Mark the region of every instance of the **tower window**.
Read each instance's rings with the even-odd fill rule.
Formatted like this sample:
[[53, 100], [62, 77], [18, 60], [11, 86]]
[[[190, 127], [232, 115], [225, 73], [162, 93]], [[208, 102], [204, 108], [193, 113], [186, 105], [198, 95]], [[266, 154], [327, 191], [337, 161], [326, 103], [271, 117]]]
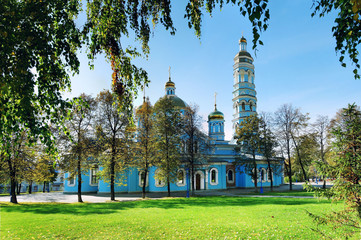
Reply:
[[242, 111], [245, 111], [245, 104], [246, 103], [242, 102]]

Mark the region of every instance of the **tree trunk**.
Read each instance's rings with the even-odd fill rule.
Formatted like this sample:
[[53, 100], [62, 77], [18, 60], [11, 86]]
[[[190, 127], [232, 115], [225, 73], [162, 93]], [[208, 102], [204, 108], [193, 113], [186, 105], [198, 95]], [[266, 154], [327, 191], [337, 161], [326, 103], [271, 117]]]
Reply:
[[273, 190], [273, 182], [272, 171], [271, 166], [270, 159], [267, 158], [267, 160], [269, 172], [271, 182], [270, 185], [271, 193]]
[[167, 181], [168, 195], [169, 198], [171, 196], [170, 187], [170, 183], [169, 178], [168, 176]]
[[114, 187], [115, 173], [115, 167], [114, 158], [112, 155], [111, 166], [111, 171], [110, 175], [111, 173], [110, 183], [111, 197], [111, 201], [114, 201], [115, 199], [115, 191]]
[[18, 182], [17, 185], [17, 195], [20, 195], [21, 191], [21, 182], [20, 185]]
[[258, 178], [257, 169], [257, 165], [255, 157], [255, 153], [253, 153], [253, 161], [254, 171], [255, 169], [254, 174], [254, 182], [255, 190], [256, 194], [258, 192], [257, 183]]
[[77, 167], [78, 175], [78, 193], [77, 191], [78, 198], [78, 202], [83, 202], [81, 194], [81, 185], [82, 181], [81, 172], [81, 167], [80, 156], [78, 156], [78, 163]]
[[323, 187], [321, 188], [326, 189], [326, 178], [327, 177], [323, 176]]
[[144, 171], [144, 179], [142, 189], [142, 198], [144, 199], [146, 196], [146, 186], [147, 180], [146, 182], [148, 170], [146, 166], [146, 169]]
[[30, 182], [28, 188], [28, 193], [31, 194], [32, 194], [32, 182]]
[[287, 139], [287, 149], [288, 161], [289, 165], [288, 168], [289, 184], [289, 188], [292, 192], [292, 172], [291, 163], [290, 148], [290, 142], [289, 144], [290, 139]]
[[195, 195], [195, 191], [193, 190], [195, 190], [194, 183], [194, 163], [192, 163], [191, 166], [191, 195], [193, 196]]
[[7, 160], [8, 164], [10, 173], [10, 183], [11, 187], [10, 194], [11, 196], [10, 201], [11, 203], [15, 203], [17, 204], [16, 189], [16, 172], [15, 167], [12, 166], [11, 161], [9, 156]]
[[47, 192], [46, 191], [46, 181], [44, 181], [43, 184], [43, 193]]
[[303, 165], [301, 157], [299, 150], [299, 148], [294, 138], [293, 134], [292, 133], [292, 138], [294, 145], [296, 149], [298, 160], [301, 167], [303, 173], [304, 181], [308, 181], [308, 178]]

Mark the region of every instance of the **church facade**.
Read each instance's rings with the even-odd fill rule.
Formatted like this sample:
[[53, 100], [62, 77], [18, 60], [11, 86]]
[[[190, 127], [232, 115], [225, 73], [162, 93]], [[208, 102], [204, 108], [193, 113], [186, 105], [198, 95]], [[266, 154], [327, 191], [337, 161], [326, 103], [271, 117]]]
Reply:
[[[179, 167], [176, 181], [170, 185], [171, 191], [185, 191], [190, 189], [191, 182], [194, 182], [195, 190], [239, 188], [250, 188], [254, 187], [254, 182], [242, 163], [239, 152], [235, 150], [237, 144], [233, 141], [229, 141], [225, 140], [224, 126], [225, 122], [223, 113], [217, 109], [216, 103], [215, 108], [213, 112], [208, 115], [208, 134], [207, 138], [211, 139], [212, 152], [206, 162], [199, 163], [196, 167], [194, 179], [190, 179], [189, 171], [185, 164]], [[232, 126], [235, 131], [244, 118], [253, 114], [256, 114], [257, 102], [255, 87], [255, 74], [252, 56], [247, 51], [247, 41], [243, 36], [239, 41], [240, 50], [234, 58], [233, 73], [234, 80], [233, 87], [233, 107], [234, 111], [232, 123]], [[144, 180], [146, 183], [148, 192], [158, 192], [167, 191], [167, 187], [165, 183], [157, 180], [155, 177], [157, 169], [156, 167], [150, 167], [147, 179], [143, 179], [143, 173], [136, 168], [129, 168], [120, 176], [121, 184], [115, 184], [115, 192], [141, 192]], [[269, 187], [271, 183], [271, 173], [273, 180], [273, 186], [278, 186], [283, 184], [283, 159], [278, 159], [274, 160], [270, 171], [266, 159], [260, 154], [256, 155], [258, 179], [258, 186]], [[82, 176], [82, 192], [87, 192], [110, 193], [110, 185], [102, 180], [98, 180], [97, 176], [98, 168], [91, 168], [88, 172]], [[174, 105], [180, 108], [184, 108], [188, 105], [175, 94], [175, 83], [170, 79], [165, 85], [165, 95], [173, 101]], [[77, 181], [76, 177], [69, 179], [69, 174], [65, 173], [64, 192], [77, 192]], [[248, 155], [241, 153], [243, 157]]]

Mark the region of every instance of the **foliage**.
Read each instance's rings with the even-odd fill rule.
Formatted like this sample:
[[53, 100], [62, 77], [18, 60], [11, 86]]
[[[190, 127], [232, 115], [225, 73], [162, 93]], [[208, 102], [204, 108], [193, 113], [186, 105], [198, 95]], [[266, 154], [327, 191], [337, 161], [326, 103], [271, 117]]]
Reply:
[[292, 143], [295, 143], [295, 141], [291, 141], [295, 138], [295, 133], [299, 126], [302, 125], [303, 120], [305, 117], [300, 111], [300, 109], [294, 107], [290, 104], [284, 104], [275, 112], [275, 116], [274, 121], [277, 131], [278, 138], [279, 144], [282, 150], [282, 156], [287, 156], [285, 163], [286, 170], [288, 174], [290, 190], [292, 190], [292, 177], [293, 173], [292, 170], [292, 166], [291, 155], [293, 147]]
[[[144, 179], [148, 179], [148, 172], [149, 168], [155, 165], [157, 161], [156, 142], [157, 142], [154, 123], [155, 119], [153, 108], [150, 103], [148, 98], [146, 101], [145, 98], [143, 104], [138, 108], [136, 112], [136, 116], [138, 121], [138, 126], [136, 132], [136, 145], [134, 153], [135, 157], [134, 166], [138, 167], [139, 171], [144, 173]], [[142, 188], [142, 197], [145, 198], [145, 190], [147, 182], [144, 180]]]
[[90, 96], [85, 94], [81, 94], [77, 102], [73, 106], [72, 110], [70, 113], [70, 118], [65, 122], [71, 140], [70, 142], [67, 136], [63, 136], [64, 140], [62, 149], [63, 149], [61, 165], [63, 170], [70, 173], [70, 177], [78, 176], [78, 201], [82, 203], [81, 193], [82, 174], [89, 164], [93, 164], [95, 162], [87, 162], [88, 158], [92, 157], [93, 150], [95, 147], [94, 132], [92, 128], [95, 115], [96, 103], [94, 99]]
[[[361, 113], [358, 107], [354, 104], [343, 109], [338, 119], [338, 123], [333, 126], [331, 133], [334, 139], [332, 149], [335, 153], [335, 157], [333, 166], [328, 165], [324, 165], [323, 172], [334, 178], [333, 185], [330, 189], [315, 189], [315, 196], [332, 198], [334, 201], [343, 200], [346, 206], [345, 210], [327, 215], [319, 216], [315, 214], [310, 214], [316, 219], [319, 224], [332, 224], [337, 228], [345, 225], [354, 227], [348, 234], [360, 233], [361, 213], [361, 193], [360, 189], [361, 169], [360, 160], [361, 162]], [[314, 188], [307, 186], [308, 190]]]
[[336, 25], [332, 27], [333, 36], [335, 37], [336, 41], [336, 46], [335, 48], [336, 52], [340, 52], [340, 56], [339, 60], [342, 64], [343, 67], [346, 67], [346, 63], [344, 62], [344, 58], [347, 54], [355, 66], [353, 71], [355, 79], [360, 79], [360, 75], [358, 71], [360, 67], [358, 55], [359, 55], [358, 47], [361, 42], [360, 38], [361, 36], [360, 29], [361, 25], [361, 6], [360, 1], [356, 0], [324, 0], [318, 1], [314, 0], [313, 7], [314, 5], [314, 11], [311, 16], [319, 15], [319, 17], [322, 17], [334, 10], [338, 12], [338, 14], [334, 21]]
[[[48, 204], [28, 203], [18, 205], [2, 204], [1, 211], [2, 223], [0, 231], [2, 238], [9, 239], [43, 238], [72, 239], [82, 238], [101, 239], [140, 239], [146, 237], [153, 239], [207, 239], [211, 236], [216, 239], [244, 239], [248, 238], [257, 239], [320, 239], [319, 235], [310, 229], [315, 226], [313, 220], [308, 218], [305, 210], [311, 209], [315, 212], [329, 212], [338, 210], [342, 208], [341, 204], [334, 204], [330, 205], [330, 201], [305, 198], [266, 198], [236, 197], [209, 197], [157, 199], [142, 201], [131, 201], [103, 203], [64, 204], [46, 203]], [[342, 238], [344, 233], [340, 232], [336, 233], [332, 232], [333, 239]], [[321, 226], [320, 228], [331, 232], [329, 227]]]
[[130, 152], [131, 150], [130, 145], [132, 145], [130, 132], [127, 129], [129, 125], [128, 116], [122, 112], [119, 112], [119, 103], [115, 95], [113, 95], [109, 90], [104, 90], [98, 94], [96, 99], [97, 105], [96, 130], [97, 144], [101, 152], [100, 155], [100, 162], [103, 167], [102, 174], [104, 180], [110, 180], [110, 184], [111, 200], [115, 200], [115, 193], [114, 189], [115, 179], [118, 174], [119, 173], [123, 172], [130, 160]]
[[[258, 172], [256, 158], [256, 154], [260, 152], [261, 142], [259, 127], [260, 127], [260, 118], [256, 115], [252, 115], [247, 117], [240, 123], [238, 128], [236, 131], [235, 139], [237, 140], [237, 145], [239, 146], [242, 153], [246, 153], [242, 157], [242, 165], [244, 165], [246, 173], [251, 176], [254, 182], [255, 189], [257, 192], [257, 184]], [[251, 160], [246, 154], [250, 154], [253, 158]]]
[[168, 192], [168, 196], [170, 196], [170, 182], [173, 182], [177, 180], [177, 174], [181, 159], [181, 151], [180, 147], [182, 143], [182, 129], [181, 122], [182, 124], [181, 110], [174, 105], [172, 100], [166, 96], [162, 97], [164, 98], [159, 99], [155, 105], [154, 109], [155, 115], [156, 137], [157, 140], [156, 145], [157, 156], [158, 158], [157, 166], [159, 170], [155, 177], [158, 179], [167, 183]]
[[0, 52], [1, 61], [0, 66], [0, 124], [1, 154], [7, 154], [7, 149], [11, 147], [10, 142], [14, 133], [19, 132], [25, 132], [32, 143], [39, 139], [51, 148], [54, 144], [49, 123], [61, 123], [64, 111], [70, 107], [70, 103], [62, 98], [61, 92], [70, 88], [69, 74], [78, 72], [79, 62], [75, 53], [80, 44], [80, 34], [74, 23], [74, 18], [79, 12], [79, 2], [75, 0], [23, 1], [7, 0], [1, 2], [0, 11], [0, 33], [1, 37]]
[[268, 167], [268, 174], [270, 178], [270, 182], [271, 191], [273, 191], [273, 174], [281, 174], [282, 168], [281, 164], [280, 163], [281, 159], [280, 158], [276, 158], [276, 152], [275, 150], [278, 144], [277, 143], [276, 139], [272, 130], [271, 129], [271, 124], [272, 120], [270, 115], [262, 112], [259, 121], [260, 146], [259, 152], [266, 158], [266, 159]]
[[186, 161], [190, 172], [191, 185], [192, 195], [194, 194], [195, 185], [195, 181], [193, 181], [196, 170], [196, 165], [200, 165], [207, 162], [211, 148], [208, 137], [200, 130], [201, 128], [202, 119], [198, 114], [198, 106], [189, 106], [184, 110], [184, 114], [182, 118], [182, 128], [184, 133], [183, 142], [183, 149], [182, 151], [184, 160]]

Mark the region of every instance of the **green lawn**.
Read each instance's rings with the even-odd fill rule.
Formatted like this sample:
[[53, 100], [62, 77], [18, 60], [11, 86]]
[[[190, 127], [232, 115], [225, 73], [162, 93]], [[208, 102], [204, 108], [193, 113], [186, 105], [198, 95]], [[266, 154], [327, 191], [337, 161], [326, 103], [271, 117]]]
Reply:
[[305, 196], [312, 197], [314, 196], [314, 192], [307, 192], [306, 190], [302, 190], [298, 191], [292, 190], [293, 191], [275, 192], [266, 192], [262, 193], [262, 194], [258, 192], [259, 193], [252, 192], [254, 193], [243, 193], [239, 195], [259, 195], [276, 196]]
[[142, 238], [159, 239], [240, 239], [244, 238], [259, 239], [319, 239], [320, 235], [309, 228], [314, 227], [311, 217], [307, 215], [306, 210], [316, 213], [321, 213], [342, 208], [342, 204], [331, 204], [328, 200], [306, 199], [271, 198], [231, 197], [200, 197], [187, 199], [181, 198], [124, 202], [102, 203], [64, 204], [23, 204], [15, 205], [8, 203], [1, 203], [1, 229], [0, 235], [2, 239], [29, 239], [50, 238], [61, 239], [68, 238], [73, 239], [77, 238], [84, 239], [138, 239]]

